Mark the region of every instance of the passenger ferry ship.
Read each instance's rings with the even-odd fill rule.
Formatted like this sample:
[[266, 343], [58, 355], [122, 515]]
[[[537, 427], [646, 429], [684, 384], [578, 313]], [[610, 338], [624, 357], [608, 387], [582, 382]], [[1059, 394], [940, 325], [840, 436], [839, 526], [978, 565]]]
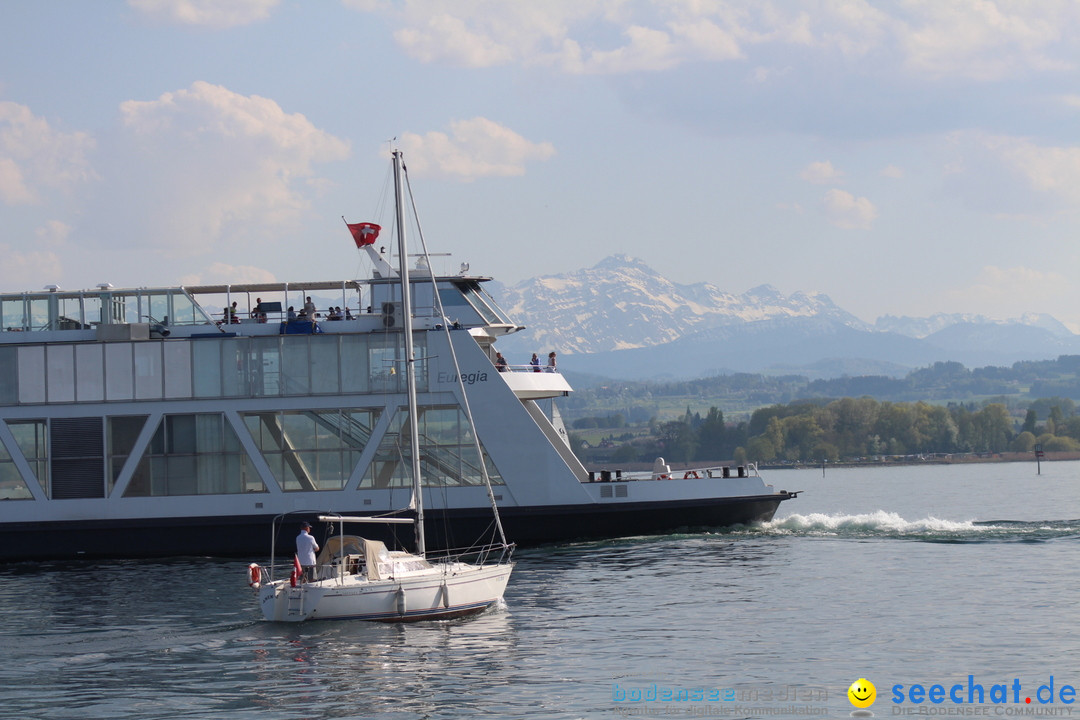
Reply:
[[[259, 284], [127, 289], [59, 290], [0, 295], [0, 561], [40, 558], [256, 554], [266, 549], [266, 528], [277, 515], [299, 512], [378, 513], [405, 507], [410, 497], [409, 427], [401, 345], [401, 289], [396, 272], [372, 244], [364, 243], [375, 269], [368, 281]], [[519, 330], [483, 288], [486, 277], [462, 274], [416, 277], [410, 282], [419, 398], [418, 433], [425, 488], [428, 548], [453, 547], [481, 536], [491, 521], [491, 508], [479, 463], [485, 462], [508, 536], [520, 544], [653, 533], [685, 526], [714, 526], [768, 519], [791, 492], [775, 492], [750, 468], [704, 470], [671, 478], [664, 467], [637, 479], [620, 473], [589, 474], [571, 451], [553, 401], [572, 392], [563, 375], [527, 366], [496, 370], [494, 345], [500, 336]], [[312, 296], [343, 310], [292, 318]], [[468, 392], [482, 459], [462, 411], [461, 387]], [[436, 317], [433, 287], [437, 288], [446, 316]], [[452, 344], [462, 371], [455, 371], [448, 343]]]

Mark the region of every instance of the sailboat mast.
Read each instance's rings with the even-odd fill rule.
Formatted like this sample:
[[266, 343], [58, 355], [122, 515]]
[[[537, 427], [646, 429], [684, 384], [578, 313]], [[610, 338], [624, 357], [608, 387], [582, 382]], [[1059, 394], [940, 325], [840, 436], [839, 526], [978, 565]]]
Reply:
[[402, 295], [404, 327], [404, 345], [408, 402], [408, 416], [413, 485], [413, 497], [417, 510], [416, 529], [417, 554], [423, 556], [425, 552], [424, 521], [418, 428], [418, 404], [417, 400], [411, 291], [408, 269], [408, 259], [405, 226], [404, 198], [402, 176], [402, 156], [400, 151], [394, 149], [393, 154], [397, 232], [399, 259], [399, 273], [402, 286]]

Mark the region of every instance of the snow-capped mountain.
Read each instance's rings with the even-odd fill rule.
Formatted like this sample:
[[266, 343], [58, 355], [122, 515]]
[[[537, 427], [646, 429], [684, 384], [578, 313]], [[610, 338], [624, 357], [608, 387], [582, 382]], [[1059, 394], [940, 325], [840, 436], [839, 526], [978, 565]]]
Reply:
[[736, 295], [707, 282], [683, 286], [666, 278], [637, 259], [617, 254], [588, 269], [530, 279], [509, 288], [493, 282], [489, 288], [508, 315], [527, 329], [500, 340], [500, 348], [506, 356], [524, 363], [532, 352], [545, 354], [551, 349], [567, 356], [561, 366], [612, 378], [693, 377], [722, 372], [805, 371], [812, 377], [837, 377], [853, 365], [880, 368], [878, 374], [896, 374], [937, 361], [954, 360], [971, 367], [1010, 364], [1018, 360], [1035, 360], [1080, 353], [1080, 337], [1049, 315], [1031, 315], [1001, 322], [977, 315], [939, 314], [926, 318], [884, 316], [871, 326], [839, 307], [822, 293], [797, 292], [787, 296], [766, 284]]
[[857, 329], [869, 329], [861, 320], [839, 308], [825, 294], [797, 292], [787, 297], [767, 284], [737, 295], [724, 291], [709, 282], [682, 286], [665, 278], [639, 260], [622, 254], [605, 258], [594, 267], [558, 275], [533, 278], [512, 287], [493, 288], [500, 304], [515, 320], [526, 325], [526, 330], [512, 337], [512, 345], [555, 349], [564, 353], [592, 353], [662, 345], [707, 328], [767, 320], [794, 318], [828, 318]]
[[938, 313], [925, 318], [886, 315], [877, 319], [873, 326], [875, 330], [895, 333], [915, 338], [926, 338], [937, 332], [954, 325], [961, 324], [973, 325], [1024, 326], [1040, 328], [1048, 331], [1056, 336], [1066, 338], [1075, 335], [1064, 324], [1047, 314], [1026, 313], [1017, 318], [1001, 320], [989, 318], [984, 315], [956, 313], [949, 314]]

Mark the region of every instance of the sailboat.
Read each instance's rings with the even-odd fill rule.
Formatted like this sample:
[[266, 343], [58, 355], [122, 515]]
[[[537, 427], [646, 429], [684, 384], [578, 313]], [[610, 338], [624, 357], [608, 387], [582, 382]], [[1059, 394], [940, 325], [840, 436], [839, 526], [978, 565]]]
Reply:
[[[276, 578], [274, 537], [290, 514], [277, 517], [272, 528], [272, 557], [269, 569], [255, 563], [249, 564], [250, 582], [266, 620], [292, 622], [320, 619], [352, 619], [393, 622], [445, 619], [479, 613], [501, 601], [511, 573], [513, 545], [507, 542], [484, 463], [480, 463], [491, 506], [499, 542], [430, 556], [425, 549], [423, 489], [421, 470], [411, 292], [406, 247], [402, 153], [396, 149], [393, 154], [397, 235], [402, 302], [402, 314], [412, 480], [411, 516], [361, 516], [324, 513], [317, 516], [319, 521], [336, 525], [337, 533], [325, 542], [310, 579], [306, 578], [296, 558], [287, 567], [293, 571], [286, 577]], [[415, 551], [389, 550], [383, 542], [345, 533], [345, 526], [371, 523], [394, 524], [406, 523], [415, 525]], [[465, 413], [471, 425], [471, 415], [464, 386], [460, 387]], [[364, 222], [364, 233], [378, 227]]]

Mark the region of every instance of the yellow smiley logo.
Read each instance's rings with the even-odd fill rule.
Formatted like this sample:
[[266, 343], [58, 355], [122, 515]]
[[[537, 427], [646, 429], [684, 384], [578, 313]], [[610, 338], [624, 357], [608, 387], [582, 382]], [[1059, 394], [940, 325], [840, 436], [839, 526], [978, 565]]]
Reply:
[[853, 706], [860, 708], [867, 708], [873, 704], [876, 698], [876, 688], [872, 683], [864, 678], [860, 678], [851, 685], [848, 690], [848, 697]]

